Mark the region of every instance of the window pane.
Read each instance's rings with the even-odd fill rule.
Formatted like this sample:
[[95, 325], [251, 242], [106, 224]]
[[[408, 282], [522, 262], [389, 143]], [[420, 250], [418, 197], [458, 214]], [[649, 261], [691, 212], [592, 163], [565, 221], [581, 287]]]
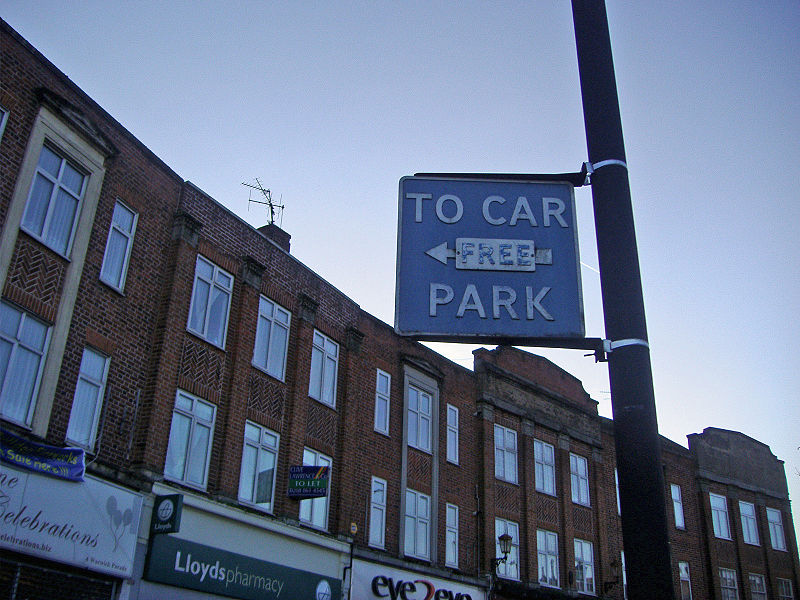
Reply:
[[38, 173], [35, 178], [22, 222], [22, 226], [36, 235], [41, 236], [44, 229], [44, 224], [50, 199], [53, 193], [54, 184]]
[[56, 196], [48, 226], [48, 231], [44, 237], [46, 242], [55, 250], [62, 254], [66, 254], [73, 228], [78, 203], [77, 199], [72, 196], [63, 190], [58, 190]]
[[189, 482], [201, 485], [205, 485], [206, 462], [210, 437], [210, 429], [206, 426], [198, 424], [193, 432], [187, 471], [186, 480]]
[[[206, 312], [210, 287], [208, 283], [200, 279], [195, 279], [195, 291], [192, 304], [192, 312], [190, 316], [190, 329], [198, 333], [203, 334], [205, 327]], [[198, 262], [198, 270], [202, 264]]]
[[57, 178], [61, 163], [61, 158], [46, 146], [43, 146], [39, 157], [38, 167], [49, 174], [54, 178]]
[[183, 479], [185, 470], [187, 449], [189, 440], [189, 432], [191, 425], [191, 419], [188, 417], [179, 413], [174, 413], [171, 426], [168, 450], [166, 459], [165, 474], [177, 479]]
[[244, 448], [242, 458], [242, 465], [240, 481], [239, 497], [253, 502], [254, 494], [254, 487], [257, 452], [255, 447], [248, 444]]
[[208, 341], [217, 345], [222, 345], [224, 338], [227, 316], [228, 301], [229, 297], [228, 294], [215, 287], [211, 292], [212, 297], [209, 317], [207, 337]]
[[288, 330], [279, 326], [273, 327], [269, 359], [267, 366], [267, 371], [275, 377], [282, 380], [284, 376], [284, 368], [286, 351], [288, 339]]
[[113, 224], [115, 225], [124, 232], [130, 234], [132, 230], [135, 216], [133, 212], [129, 210], [119, 202], [117, 202], [114, 209], [112, 219]]

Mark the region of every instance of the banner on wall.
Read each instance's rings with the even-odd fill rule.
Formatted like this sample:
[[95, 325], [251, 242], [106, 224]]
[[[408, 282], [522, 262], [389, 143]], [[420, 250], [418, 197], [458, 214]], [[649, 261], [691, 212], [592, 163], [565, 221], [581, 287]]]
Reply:
[[89, 476], [80, 484], [42, 475], [0, 463], [0, 548], [10, 550], [125, 578], [132, 577], [137, 535], [142, 505], [142, 496], [123, 488]]

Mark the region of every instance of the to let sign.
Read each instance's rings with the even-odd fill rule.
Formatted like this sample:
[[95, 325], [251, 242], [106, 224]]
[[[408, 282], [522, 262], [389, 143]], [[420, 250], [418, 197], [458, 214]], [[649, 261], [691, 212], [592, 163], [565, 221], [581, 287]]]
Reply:
[[533, 338], [579, 338], [585, 336], [573, 188], [571, 183], [425, 177], [405, 177], [400, 180], [395, 330], [400, 334], [422, 339], [463, 341], [502, 340]]

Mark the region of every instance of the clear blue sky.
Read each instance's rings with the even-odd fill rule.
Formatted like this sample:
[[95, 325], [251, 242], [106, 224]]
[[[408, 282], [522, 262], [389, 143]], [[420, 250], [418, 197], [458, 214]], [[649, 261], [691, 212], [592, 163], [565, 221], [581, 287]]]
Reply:
[[[574, 172], [587, 159], [570, 6], [565, 0], [490, 2], [63, 2], [6, 0], [1, 16], [172, 168], [256, 227], [267, 222], [264, 207], [248, 204], [249, 189], [240, 184], [259, 178], [286, 207], [280, 225], [292, 235], [292, 253], [378, 318], [393, 322], [398, 179], [419, 171]], [[800, 520], [800, 370], [792, 357], [800, 336], [800, 278], [798, 274], [800, 211], [797, 174], [800, 158], [800, 1], [729, 0], [646, 2], [607, 1], [638, 239], [660, 431], [685, 446], [687, 434], [712, 426], [740, 431], [769, 445], [785, 463], [797, 524]], [[588, 336], [603, 336], [590, 190], [576, 190]], [[611, 416], [606, 367], [575, 351], [547, 351], [543, 353], [581, 379], [604, 415]], [[471, 366], [471, 346], [436, 346], [464, 366]]]

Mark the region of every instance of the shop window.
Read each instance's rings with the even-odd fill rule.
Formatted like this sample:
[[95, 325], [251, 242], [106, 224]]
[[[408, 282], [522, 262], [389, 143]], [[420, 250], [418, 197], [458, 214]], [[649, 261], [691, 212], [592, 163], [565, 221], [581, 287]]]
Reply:
[[260, 296], [256, 335], [253, 357], [253, 365], [279, 380], [284, 381], [287, 356], [291, 317], [291, 312], [263, 296]]
[[110, 360], [108, 357], [90, 348], [84, 348], [66, 436], [67, 441], [78, 446], [88, 449], [94, 448], [103, 402]]
[[339, 345], [331, 339], [319, 332], [314, 330], [309, 391], [309, 396], [314, 399], [335, 409], [339, 350]]
[[4, 419], [25, 426], [30, 426], [42, 375], [44, 359], [48, 344], [50, 328], [45, 324], [27, 313], [6, 302], [0, 302], [0, 413]]
[[517, 435], [514, 430], [495, 424], [494, 429], [495, 471], [495, 478], [512, 483], [517, 483]]
[[180, 389], [177, 393], [171, 426], [164, 473], [166, 478], [191, 486], [203, 489], [207, 486], [208, 472], [216, 410], [215, 406]]
[[376, 381], [375, 408], [374, 421], [374, 430], [385, 435], [389, 435], [390, 396], [391, 382], [391, 375], [377, 368]]
[[586, 506], [589, 506], [590, 502], [589, 493], [588, 464], [586, 458], [575, 454], [570, 454], [570, 470], [571, 492], [572, 502]]
[[239, 489], [239, 499], [244, 502], [255, 506], [268, 512], [273, 510], [274, 493], [279, 440], [279, 436], [276, 432], [248, 420], [245, 424], [244, 442]]
[[127, 272], [138, 218], [138, 214], [129, 208], [125, 204], [118, 200], [115, 204], [100, 275], [102, 281], [120, 292], [124, 290]]
[[[300, 521], [318, 529], [327, 529], [328, 523], [329, 492], [327, 496], [301, 500], [299, 513]], [[322, 453], [310, 448], [305, 448], [303, 454], [303, 466], [328, 467], [328, 484], [330, 493], [330, 484], [332, 477], [332, 459]]]
[[405, 555], [427, 560], [430, 558], [430, 497], [420, 492], [407, 488], [405, 500], [404, 543], [404, 551]]
[[197, 257], [192, 299], [189, 314], [188, 330], [218, 347], [224, 348], [233, 284], [234, 280], [233, 276], [203, 257]]
[[591, 542], [582, 540], [576, 538], [574, 541], [575, 565], [575, 585], [578, 592], [589, 594], [595, 594], [595, 583], [594, 568], [593, 545]]

